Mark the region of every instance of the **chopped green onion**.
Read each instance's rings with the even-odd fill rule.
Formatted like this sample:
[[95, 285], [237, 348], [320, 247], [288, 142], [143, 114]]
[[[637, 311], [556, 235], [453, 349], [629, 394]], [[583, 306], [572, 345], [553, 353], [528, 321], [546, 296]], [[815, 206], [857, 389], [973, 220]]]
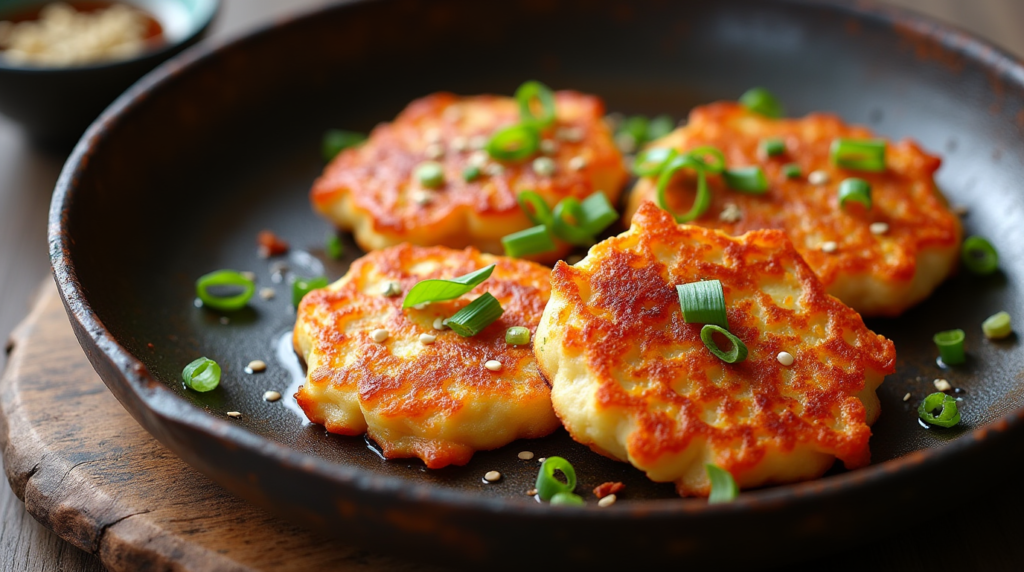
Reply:
[[[531, 126], [538, 130], [548, 127], [554, 123], [556, 115], [556, 107], [554, 93], [545, 85], [537, 81], [527, 81], [517, 89], [515, 96], [518, 101], [520, 110], [520, 123]], [[541, 115], [535, 115], [533, 109], [534, 100], [540, 103]]]
[[532, 223], [536, 225], [550, 225], [554, 222], [551, 211], [544, 199], [537, 192], [527, 190], [520, 192], [517, 196], [517, 201], [520, 207], [525, 213]]
[[770, 118], [778, 118], [783, 116], [784, 112], [782, 105], [773, 94], [766, 89], [759, 87], [755, 87], [745, 92], [739, 99], [739, 103], [751, 111]]
[[[576, 487], [576, 475], [572, 466], [565, 458], [555, 456], [545, 458], [540, 468], [535, 485], [538, 497], [544, 501], [550, 501], [557, 493], [572, 493]], [[561, 471], [566, 479], [564, 483], [554, 477], [555, 470]]]
[[475, 271], [452, 279], [429, 279], [420, 281], [410, 289], [403, 302], [402, 308], [409, 308], [420, 304], [451, 300], [466, 294], [489, 277], [495, 268], [494, 264]]
[[214, 361], [206, 357], [202, 357], [195, 360], [186, 366], [182, 373], [182, 379], [186, 387], [195, 391], [202, 392], [207, 392], [216, 388], [219, 384], [221, 373], [221, 367]]
[[981, 275], [985, 275], [993, 273], [998, 267], [999, 259], [998, 253], [992, 244], [984, 238], [979, 236], [971, 236], [963, 241], [961, 253], [961, 258], [964, 265], [973, 273]]
[[720, 280], [708, 280], [678, 285], [676, 287], [685, 323], [714, 324], [724, 328], [728, 328], [724, 291]]
[[528, 328], [521, 326], [512, 326], [506, 332], [505, 340], [507, 344], [519, 346], [529, 344], [531, 335], [530, 331]]
[[582, 506], [585, 504], [583, 498], [573, 493], [563, 492], [558, 492], [550, 500], [550, 505], [559, 505]]
[[325, 243], [325, 252], [331, 259], [338, 260], [344, 255], [344, 246], [339, 236], [332, 232], [327, 235]]
[[732, 476], [729, 472], [713, 464], [705, 464], [706, 471], [711, 482], [711, 490], [708, 500], [708, 504], [725, 503], [733, 501], [739, 495], [739, 489]]
[[544, 225], [540, 225], [504, 236], [501, 240], [506, 256], [517, 258], [548, 252], [555, 250], [556, 246], [550, 235], [548, 228]]
[[[713, 324], [705, 324], [701, 330], [700, 336], [702, 341], [709, 351], [724, 362], [732, 364], [741, 362], [745, 360], [748, 354], [747, 346], [736, 336], [720, 326]], [[719, 349], [713, 338], [715, 332], [723, 335], [732, 343], [732, 347], [729, 352], [724, 352]]]
[[553, 213], [552, 231], [556, 236], [569, 243], [582, 246], [591, 245], [594, 241], [594, 235], [583, 228], [584, 216], [583, 207], [579, 201], [573, 197], [566, 197], [557, 204]]
[[424, 187], [431, 188], [436, 188], [444, 185], [445, 176], [443, 166], [439, 163], [435, 161], [425, 161], [417, 166], [414, 172], [414, 176], [419, 183]]
[[942, 361], [948, 365], [957, 365], [965, 362], [965, 354], [963, 345], [965, 337], [965, 332], [961, 329], [956, 329], [938, 333], [934, 335], [933, 340], [939, 350]]
[[648, 124], [645, 140], [648, 141], [659, 139], [671, 133], [675, 126], [673, 119], [667, 115], [659, 115], [651, 120]]
[[[218, 270], [200, 277], [196, 282], [196, 293], [203, 305], [214, 309], [227, 311], [238, 310], [245, 306], [255, 292], [255, 286], [254, 282], [237, 271], [231, 270]], [[229, 296], [219, 296], [211, 293], [209, 288], [228, 288], [232, 289], [241, 288], [242, 292]]]
[[990, 339], [1001, 339], [1007, 337], [1012, 333], [1011, 316], [1006, 311], [1001, 311], [987, 318], [982, 324], [982, 328], [985, 336]]
[[749, 166], [732, 169], [726, 169], [723, 173], [723, 177], [727, 185], [734, 190], [751, 194], [761, 194], [766, 193], [769, 187], [767, 178], [763, 170], [760, 166]]
[[677, 150], [670, 148], [652, 148], [640, 153], [636, 158], [633, 165], [633, 173], [638, 176], [651, 176], [658, 175], [667, 162], [678, 155]]
[[768, 138], [760, 140], [759, 149], [762, 154], [767, 157], [775, 157], [784, 154], [786, 150], [785, 141], [781, 138]]
[[624, 123], [618, 134], [628, 134], [637, 146], [641, 145], [648, 140], [648, 133], [649, 121], [644, 115], [630, 116]]
[[847, 201], [853, 201], [861, 204], [867, 209], [871, 209], [872, 205], [871, 185], [865, 180], [858, 178], [847, 178], [842, 181], [839, 186], [838, 193], [839, 204], [840, 208], [845, 208]]
[[[948, 428], [958, 424], [961, 418], [958, 408], [957, 402], [955, 398], [942, 392], [936, 392], [927, 396], [922, 402], [918, 409], [919, 417], [928, 424]], [[938, 415], [933, 414], [937, 409], [939, 411]]]
[[[707, 184], [705, 172], [706, 164], [687, 154], [672, 158], [664, 165], [658, 180], [656, 190], [656, 196], [659, 207], [673, 215], [677, 222], [684, 223], [694, 220], [706, 212], [710, 205], [711, 199], [710, 191]], [[690, 210], [684, 214], [676, 214], [670, 208], [667, 202], [666, 191], [673, 175], [682, 168], [695, 169], [698, 177], [696, 195]]]
[[470, 165], [465, 168], [462, 173], [463, 180], [467, 182], [471, 182], [479, 178], [481, 174], [480, 166], [474, 165]]
[[539, 145], [539, 134], [535, 128], [525, 125], [513, 125], [497, 132], [489, 141], [486, 148], [491, 157], [501, 160], [516, 161], [526, 159], [535, 153]]
[[595, 237], [618, 219], [618, 214], [608, 201], [606, 196], [599, 191], [592, 194], [582, 201], [581, 206], [580, 220], [578, 220], [578, 224], [586, 232]]
[[724, 154], [721, 150], [713, 146], [699, 146], [687, 152], [687, 155], [691, 157], [700, 167], [709, 172], [716, 174], [721, 174], [725, 170], [726, 162]]
[[830, 149], [830, 157], [833, 164], [846, 169], [876, 172], [883, 172], [886, 168], [885, 159], [886, 141], [881, 139], [851, 139], [837, 138], [832, 143]]
[[799, 164], [794, 163], [790, 163], [783, 166], [782, 170], [783, 174], [787, 179], [791, 179], [798, 178], [802, 175], [802, 170]]
[[303, 297], [311, 291], [328, 286], [329, 282], [326, 277], [316, 277], [314, 278], [296, 278], [292, 286], [292, 301], [294, 306], [298, 307]]
[[325, 160], [330, 161], [344, 149], [358, 145], [366, 140], [366, 135], [356, 132], [344, 130], [332, 129], [325, 133], [322, 144], [322, 152]]
[[447, 326], [461, 336], [466, 337], [474, 336], [499, 318], [503, 313], [503, 309], [497, 299], [487, 291], [448, 319]]

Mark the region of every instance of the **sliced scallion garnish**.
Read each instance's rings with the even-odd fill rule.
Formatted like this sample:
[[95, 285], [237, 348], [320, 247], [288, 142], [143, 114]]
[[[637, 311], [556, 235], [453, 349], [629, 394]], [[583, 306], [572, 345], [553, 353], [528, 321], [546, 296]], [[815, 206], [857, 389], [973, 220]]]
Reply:
[[965, 338], [965, 333], [961, 328], [937, 333], [933, 336], [933, 340], [939, 350], [942, 361], [948, 365], [957, 365], [965, 362], [965, 354], [963, 345]]
[[666, 163], [673, 158], [678, 155], [677, 150], [670, 148], [652, 148], [638, 154], [633, 164], [633, 173], [638, 176], [651, 176], [658, 175]]
[[701, 167], [708, 172], [716, 174], [720, 174], [724, 172], [726, 166], [726, 162], [724, 154], [721, 150], [713, 146], [700, 146], [690, 150], [686, 154], [694, 160]]
[[956, 399], [951, 396], [941, 392], [936, 392], [929, 395], [923, 400], [918, 409], [919, 417], [928, 424], [948, 428], [958, 424], [961, 418]]
[[499, 318], [504, 313], [500, 303], [491, 293], [485, 292], [450, 318], [447, 323], [448, 327], [461, 336], [466, 337], [474, 336]]
[[866, 209], [871, 209], [872, 203], [871, 184], [864, 180], [859, 178], [846, 178], [840, 183], [838, 191], [839, 208], [845, 208], [847, 201], [853, 201], [861, 204]]
[[961, 253], [961, 259], [964, 265], [973, 273], [981, 275], [985, 275], [993, 273], [998, 267], [999, 259], [998, 253], [992, 244], [984, 238], [979, 236], [971, 236], [963, 241]]
[[330, 161], [343, 150], [360, 144], [366, 140], [366, 135], [357, 132], [335, 129], [331, 129], [325, 133], [322, 144], [322, 152], [325, 160]]
[[739, 103], [751, 111], [770, 118], [779, 118], [783, 116], [784, 112], [782, 105], [774, 95], [766, 89], [761, 87], [755, 87], [745, 92], [739, 99]]
[[734, 190], [750, 194], [761, 194], [766, 193], [769, 187], [766, 175], [760, 166], [749, 166], [745, 167], [724, 170], [722, 174], [727, 186]]
[[553, 251], [556, 247], [547, 226], [539, 225], [504, 236], [501, 240], [506, 256], [517, 258]]
[[430, 188], [437, 188], [443, 185], [445, 181], [445, 175], [443, 166], [439, 163], [435, 161], [424, 161], [418, 165], [414, 171], [414, 177], [423, 187]]
[[[576, 487], [576, 475], [572, 466], [565, 458], [555, 456], [545, 458], [540, 468], [535, 485], [538, 497], [544, 501], [550, 501], [557, 493], [572, 493]], [[554, 474], [556, 470], [561, 471], [567, 482], [559, 481]]]
[[759, 144], [759, 150], [765, 157], [775, 157], [784, 154], [786, 150], [785, 141], [781, 138], [766, 138], [761, 140]]
[[512, 326], [506, 332], [505, 340], [507, 344], [519, 346], [529, 344], [531, 335], [530, 331], [528, 328], [521, 326]]
[[[201, 276], [196, 282], [196, 295], [202, 301], [203, 305], [218, 310], [231, 311], [240, 309], [246, 305], [256, 291], [254, 282], [237, 271], [224, 269]], [[210, 288], [236, 290], [241, 287], [241, 292], [230, 295], [214, 295]]]
[[466, 294], [489, 277], [495, 268], [494, 264], [488, 266], [462, 276], [450, 279], [429, 279], [420, 281], [411, 288], [403, 301], [402, 308], [409, 308], [420, 304], [451, 300]]
[[582, 204], [573, 197], [566, 197], [557, 204], [553, 213], [552, 232], [558, 237], [571, 244], [582, 246], [591, 245], [594, 241], [594, 235], [582, 226], [585, 219]]
[[705, 464], [706, 471], [711, 482], [711, 490], [708, 500], [708, 504], [724, 503], [733, 501], [739, 495], [739, 489], [732, 476], [729, 472], [713, 464]]
[[510, 161], [518, 161], [528, 158], [537, 151], [540, 139], [538, 131], [531, 126], [523, 125], [513, 125], [497, 132], [489, 141], [486, 148], [489, 155], [496, 159]]
[[[706, 164], [687, 154], [674, 157], [665, 163], [661, 171], [656, 188], [656, 196], [659, 207], [673, 215], [677, 222], [684, 223], [694, 220], [706, 212], [712, 200], [705, 176]], [[684, 168], [694, 169], [697, 173], [697, 187], [695, 199], [689, 211], [681, 215], [673, 212], [667, 202], [667, 188], [674, 174]]]
[[472, 182], [480, 177], [481, 173], [480, 167], [476, 165], [470, 165], [465, 168], [462, 172], [462, 176], [464, 181], [468, 182]]
[[[531, 126], [538, 130], [548, 127], [554, 123], [556, 114], [556, 107], [554, 93], [545, 85], [537, 81], [527, 81], [518, 88], [515, 95], [519, 105], [520, 113], [520, 123]], [[540, 114], [534, 114], [534, 101], [540, 104]]]
[[799, 164], [794, 163], [790, 163], [783, 166], [782, 171], [783, 175], [788, 179], [792, 179], [800, 177], [802, 174], [802, 170]]
[[201, 357], [188, 364], [184, 369], [182, 373], [182, 379], [186, 387], [195, 391], [202, 392], [207, 392], [212, 390], [219, 385], [221, 374], [221, 367], [214, 361], [205, 357]]
[[645, 141], [651, 141], [662, 138], [672, 132], [675, 125], [672, 117], [663, 114], [655, 117], [648, 123]]
[[599, 191], [592, 194], [582, 201], [581, 206], [579, 225], [583, 230], [592, 236], [596, 236], [618, 219], [618, 214], [608, 201], [606, 196]]
[[1012, 332], [1011, 315], [1003, 310], [986, 319], [982, 324], [983, 334], [990, 339], [1001, 339], [1009, 336]]
[[558, 492], [550, 500], [550, 505], [558, 505], [581, 506], [585, 504], [584, 500], [580, 496], [573, 493], [565, 492]]
[[525, 190], [520, 192], [517, 196], [517, 202], [526, 215], [534, 225], [551, 225], [553, 221], [551, 210], [544, 199], [539, 194], [534, 191]]
[[719, 280], [705, 280], [676, 286], [685, 323], [714, 324], [724, 328], [728, 328], [723, 286]]
[[344, 255], [344, 246], [339, 236], [332, 232], [327, 235], [325, 242], [325, 252], [331, 259], [338, 260]]
[[837, 138], [832, 143], [830, 149], [830, 158], [833, 164], [846, 169], [876, 172], [883, 172], [886, 168], [885, 160], [886, 146], [886, 141], [881, 139], [853, 139]]
[[[745, 360], [748, 354], [747, 346], [736, 336], [724, 328], [714, 324], [705, 324], [701, 330], [700, 336], [702, 341], [709, 351], [724, 362], [732, 364], [741, 362]], [[726, 337], [731, 343], [732, 347], [728, 352], [724, 352], [718, 347], [713, 338], [713, 334], [716, 332]]]
[[298, 307], [303, 297], [311, 291], [328, 286], [329, 282], [326, 277], [315, 277], [313, 278], [296, 278], [292, 285], [292, 301], [294, 306]]

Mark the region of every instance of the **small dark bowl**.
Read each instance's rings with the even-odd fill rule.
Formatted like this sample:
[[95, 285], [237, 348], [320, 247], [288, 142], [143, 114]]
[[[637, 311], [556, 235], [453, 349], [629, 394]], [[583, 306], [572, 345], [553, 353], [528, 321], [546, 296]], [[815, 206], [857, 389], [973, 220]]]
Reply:
[[[197, 42], [205, 35], [219, 7], [219, 0], [118, 0], [145, 10], [162, 25], [165, 41], [160, 46], [128, 59], [73, 67], [42, 67], [9, 63], [0, 54], [0, 112], [20, 124], [34, 141], [47, 146], [70, 147], [107, 105], [139, 78], [165, 60]], [[0, 0], [0, 21], [51, 2], [53, 0]]]

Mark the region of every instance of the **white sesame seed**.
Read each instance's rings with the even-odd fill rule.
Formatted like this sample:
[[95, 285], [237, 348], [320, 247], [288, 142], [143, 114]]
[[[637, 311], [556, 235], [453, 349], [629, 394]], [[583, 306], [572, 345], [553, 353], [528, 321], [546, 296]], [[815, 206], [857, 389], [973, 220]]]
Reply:
[[501, 473], [497, 471], [489, 471], [484, 475], [484, 479], [489, 482], [495, 482], [501, 479], [502, 477]]
[[241, 417], [241, 413], [237, 411], [230, 411], [226, 413], [226, 415], [233, 418], [237, 418]]
[[487, 146], [489, 138], [486, 136], [480, 135], [471, 137], [469, 141], [469, 146], [474, 149], [481, 150]]
[[579, 171], [584, 169], [587, 166], [588, 162], [586, 158], [582, 156], [576, 156], [569, 160], [568, 164], [569, 168], [575, 171]]
[[430, 302], [425, 302], [419, 304], [413, 305], [413, 309], [418, 310], [422, 310], [429, 306]]
[[440, 142], [442, 138], [442, 134], [440, 128], [431, 128], [426, 130], [424, 136], [425, 140], [429, 143], [436, 143]]
[[777, 359], [779, 363], [783, 365], [788, 367], [794, 363], [794, 356], [787, 352], [783, 351], [778, 354]]
[[436, 341], [437, 335], [428, 334], [424, 333], [419, 336], [419, 340], [421, 344], [427, 345], [432, 344]]
[[259, 296], [264, 300], [269, 300], [273, 299], [276, 295], [276, 291], [272, 288], [267, 287], [265, 288], [261, 288], [259, 292]]
[[636, 149], [636, 139], [631, 133], [618, 133], [614, 139], [615, 143], [621, 152], [626, 153], [633, 153]]
[[228, 325], [230, 322], [229, 318], [225, 317], [220, 317], [219, 320], [220, 324], [224, 325]]
[[485, 151], [474, 151], [469, 157], [468, 161], [471, 166], [482, 167], [487, 163], [489, 156]]
[[395, 297], [401, 295], [402, 291], [400, 283], [396, 281], [384, 281], [380, 286], [380, 290], [382, 295], [386, 297]]
[[550, 157], [538, 157], [533, 161], [532, 166], [533, 169], [538, 175], [547, 177], [551, 176], [555, 173], [556, 167], [555, 163]]
[[256, 373], [265, 371], [268, 368], [265, 362], [261, 360], [253, 360], [248, 363], [245, 369], [246, 373]]
[[742, 210], [734, 203], [726, 203], [724, 206], [719, 216], [719, 219], [724, 222], [733, 223], [738, 222], [742, 217]]
[[413, 193], [412, 198], [413, 202], [421, 206], [429, 204], [434, 201], [434, 194], [435, 193], [423, 190], [418, 190]]
[[467, 138], [462, 136], [457, 136], [451, 140], [450, 145], [453, 150], [457, 152], [461, 152], [466, 151], [469, 147], [469, 142]]
[[543, 463], [546, 459], [546, 457], [541, 457], [537, 459], [538, 464], [539, 463]]
[[496, 163], [492, 163], [487, 165], [484, 169], [485, 173], [491, 176], [499, 176], [503, 174], [505, 169], [502, 165]]
[[869, 229], [871, 233], [877, 235], [881, 235], [886, 234], [889, 230], [889, 225], [884, 222], [875, 222], [870, 225]]
[[943, 392], [951, 390], [952, 388], [951, 384], [945, 379], [934, 379], [933, 383], [936, 389]]
[[822, 185], [826, 184], [830, 181], [830, 177], [827, 171], [817, 170], [811, 172], [808, 176], [808, 182], [815, 185]]
[[518, 458], [522, 460], [530, 460], [534, 458], [534, 453], [530, 451], [522, 451], [518, 453]]
[[571, 127], [567, 127], [563, 128], [556, 129], [555, 135], [556, 139], [568, 142], [581, 142], [584, 136], [583, 129]]
[[450, 319], [446, 318], [442, 320], [442, 326], [447, 327]]
[[263, 399], [268, 402], [276, 402], [281, 398], [281, 394], [277, 391], [272, 390], [268, 390], [263, 394]]
[[610, 494], [598, 500], [598, 506], [604, 508], [613, 505], [617, 500], [617, 496], [614, 494]]
[[904, 402], [909, 401], [911, 397], [911, 393], [907, 392], [903, 398], [903, 400]]
[[439, 318], [435, 318], [432, 325], [435, 330], [443, 330], [445, 327], [442, 318], [438, 317]]
[[834, 241], [825, 241], [820, 246], [820, 251], [827, 253], [834, 253], [838, 248], [838, 244]]
[[255, 273], [250, 271], [244, 271], [239, 273], [248, 280], [252, 282], [255, 282], [256, 278], [257, 278]]
[[443, 145], [439, 143], [432, 143], [426, 148], [425, 153], [427, 158], [436, 160], [444, 156], [445, 152], [445, 149]]
[[381, 343], [388, 339], [390, 334], [388, 330], [384, 329], [376, 329], [371, 332], [371, 337], [376, 343]]
[[533, 496], [537, 495], [538, 491], [534, 488], [535, 489], [530, 489], [525, 493], [529, 496]]
[[498, 371], [502, 369], [502, 365], [500, 361], [494, 360], [489, 360], [484, 364], [485, 368], [491, 371]]
[[541, 152], [547, 155], [551, 155], [556, 153], [558, 149], [558, 144], [553, 140], [545, 139], [540, 142], [540, 148]]

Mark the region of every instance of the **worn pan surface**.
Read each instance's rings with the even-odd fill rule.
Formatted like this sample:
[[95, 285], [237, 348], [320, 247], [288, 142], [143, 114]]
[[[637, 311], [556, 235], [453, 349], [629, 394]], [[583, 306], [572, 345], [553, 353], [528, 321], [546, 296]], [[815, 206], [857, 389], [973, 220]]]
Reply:
[[[981, 41], [916, 16], [857, 4], [746, 1], [682, 2], [434, 0], [348, 3], [271, 27], [230, 44], [196, 48], [146, 77], [108, 110], [80, 142], [60, 178], [51, 210], [49, 236], [54, 272], [76, 333], [100, 376], [129, 411], [164, 444], [231, 491], [313, 528], [404, 554], [471, 565], [486, 561], [513, 568], [540, 562], [602, 566], [633, 562], [770, 561], [820, 550], [906, 522], [939, 489], [975, 490], [978, 465], [997, 470], [1023, 447], [1024, 365], [1017, 338], [991, 344], [980, 336], [980, 321], [1002, 308], [1024, 320], [1020, 288], [1024, 234], [1024, 67]], [[1002, 272], [988, 278], [955, 275], [924, 303], [897, 319], [868, 322], [896, 342], [900, 365], [880, 390], [883, 411], [872, 441], [874, 466], [854, 472], [835, 470], [819, 481], [747, 492], [729, 506], [676, 498], [670, 485], [652, 483], [627, 465], [611, 462], [573, 443], [565, 433], [477, 455], [469, 465], [428, 472], [419, 461], [383, 461], [365, 439], [334, 436], [304, 422], [290, 398], [302, 373], [287, 341], [294, 318], [287, 280], [256, 253], [255, 234], [266, 227], [289, 240], [296, 251], [285, 261], [294, 274], [340, 276], [358, 252], [349, 240], [346, 261], [326, 261], [321, 244], [330, 227], [311, 213], [306, 192], [322, 167], [319, 138], [331, 126], [367, 131], [417, 97], [436, 91], [509, 93], [529, 78], [603, 95], [611, 111], [684, 116], [694, 104], [735, 97], [754, 84], [776, 91], [793, 115], [827, 109], [893, 138], [912, 137], [945, 158], [937, 179], [954, 204], [969, 205], [966, 228], [991, 238], [1002, 254]], [[551, 509], [525, 495], [536, 475], [537, 462], [517, 459], [519, 450], [567, 457], [577, 468], [583, 492], [608, 479], [626, 482], [627, 492], [615, 506]], [[217, 268], [252, 270], [278, 296], [225, 317], [193, 306], [195, 277]], [[955, 430], [925, 430], [914, 410], [937, 376], [961, 388], [963, 421]], [[184, 365], [201, 354], [216, 359], [226, 370], [220, 389], [201, 395], [184, 391], [178, 378]], [[969, 363], [950, 372], [937, 368], [931, 335], [956, 326], [968, 331]], [[266, 373], [246, 376], [241, 369], [253, 358], [269, 363]], [[287, 395], [277, 404], [261, 400], [269, 388]], [[481, 475], [496, 468], [506, 478], [486, 485]]]

